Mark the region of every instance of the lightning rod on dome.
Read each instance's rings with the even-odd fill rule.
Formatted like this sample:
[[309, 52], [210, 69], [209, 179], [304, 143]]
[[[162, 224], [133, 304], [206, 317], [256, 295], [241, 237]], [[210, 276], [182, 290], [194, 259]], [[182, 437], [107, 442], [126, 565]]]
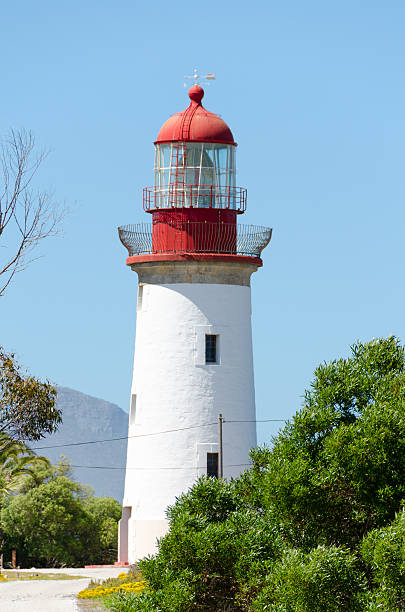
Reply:
[[[187, 75], [184, 76], [185, 79], [191, 79], [193, 80], [195, 85], [210, 85], [209, 81], [214, 80], [216, 79], [215, 74], [216, 73], [208, 73], [204, 75], [200, 75], [199, 76], [198, 71], [196, 67], [194, 70], [194, 75], [191, 76]], [[184, 87], [187, 87], [188, 83], [184, 83]]]

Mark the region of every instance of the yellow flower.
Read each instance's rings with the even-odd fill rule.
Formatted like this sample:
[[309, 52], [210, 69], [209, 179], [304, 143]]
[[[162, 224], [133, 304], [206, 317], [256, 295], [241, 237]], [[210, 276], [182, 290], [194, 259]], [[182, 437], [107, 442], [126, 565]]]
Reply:
[[88, 588], [83, 590], [78, 593], [77, 597], [83, 599], [87, 598], [90, 599], [95, 598], [95, 599], [103, 597], [120, 591], [125, 592], [141, 593], [146, 587], [146, 581], [138, 581], [136, 582], [129, 582], [121, 584], [116, 586], [108, 587], [104, 587], [100, 585], [93, 588]]

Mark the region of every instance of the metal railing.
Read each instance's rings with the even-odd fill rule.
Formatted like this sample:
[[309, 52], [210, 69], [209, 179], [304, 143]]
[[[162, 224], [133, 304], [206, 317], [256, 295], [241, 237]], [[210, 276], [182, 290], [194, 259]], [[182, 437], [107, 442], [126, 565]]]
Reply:
[[183, 208], [211, 208], [229, 210], [235, 210], [242, 213], [246, 210], [247, 196], [247, 190], [240, 187], [205, 185], [168, 185], [162, 186], [145, 187], [143, 190], [143, 206], [145, 211], [149, 211], [162, 209]]
[[185, 221], [180, 224], [173, 225], [161, 223], [153, 224], [142, 223], [131, 225], [122, 226], [118, 228], [119, 237], [122, 243], [127, 249], [130, 256], [145, 254], [172, 253], [212, 253], [242, 255], [254, 257], [260, 257], [262, 251], [271, 240], [272, 229], [266, 227], [251, 225], [237, 225], [229, 223], [191, 222]]

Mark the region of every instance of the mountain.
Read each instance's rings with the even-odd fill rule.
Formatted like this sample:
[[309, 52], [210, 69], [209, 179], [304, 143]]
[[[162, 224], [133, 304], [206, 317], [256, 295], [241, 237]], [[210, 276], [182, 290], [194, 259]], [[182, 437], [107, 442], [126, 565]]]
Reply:
[[[55, 464], [63, 454], [71, 461], [73, 466], [88, 466], [73, 468], [75, 479], [82, 484], [90, 485], [94, 489], [96, 496], [111, 496], [122, 502], [124, 485], [127, 439], [121, 440], [58, 448], [40, 448], [42, 447], [123, 437], [128, 436], [128, 414], [115, 404], [96, 398], [66, 387], [58, 387], [57, 407], [62, 409], [62, 416], [63, 422], [56, 433], [46, 437], [32, 445], [36, 450], [37, 454], [46, 456]], [[107, 466], [120, 469], [103, 469]]]

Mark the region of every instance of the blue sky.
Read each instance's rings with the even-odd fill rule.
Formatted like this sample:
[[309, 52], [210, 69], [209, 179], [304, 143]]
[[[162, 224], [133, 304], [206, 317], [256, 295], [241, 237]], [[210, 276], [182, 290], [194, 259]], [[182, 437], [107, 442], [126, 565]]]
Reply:
[[[253, 278], [253, 323], [257, 418], [288, 418], [298, 409], [317, 363], [348, 354], [351, 343], [393, 333], [405, 340], [403, 251], [404, 213], [405, 4], [400, 1], [316, 1], [190, 2], [52, 1], [6, 3], [0, 23], [2, 134], [11, 127], [32, 129], [40, 145], [52, 151], [42, 168], [37, 182], [70, 206], [71, 212], [64, 224], [64, 236], [41, 245], [42, 258], [17, 277], [0, 304], [0, 343], [14, 352], [31, 373], [116, 403], [127, 410], [132, 366], [137, 276], [125, 267], [125, 251], [117, 237], [116, 226], [148, 219], [142, 210], [142, 187], [153, 183], [153, 142], [163, 121], [188, 105], [183, 76], [195, 68], [217, 74], [217, 80], [206, 92], [205, 107], [226, 119], [238, 143], [238, 184], [248, 188], [248, 211], [240, 221], [271, 226], [274, 230], [272, 243], [264, 253], [264, 267]], [[259, 441], [268, 440], [277, 426], [259, 425]]]

